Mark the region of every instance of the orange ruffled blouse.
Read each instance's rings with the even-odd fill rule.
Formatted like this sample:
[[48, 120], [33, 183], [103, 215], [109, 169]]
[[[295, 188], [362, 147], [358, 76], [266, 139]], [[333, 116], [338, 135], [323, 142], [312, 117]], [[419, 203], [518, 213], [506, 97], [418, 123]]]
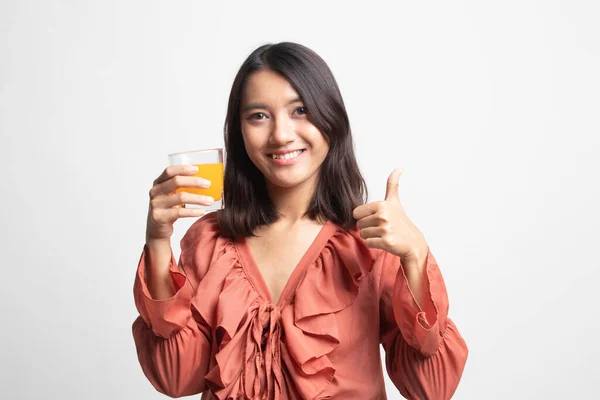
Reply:
[[459, 383], [468, 353], [466, 345], [452, 321], [447, 317], [448, 303], [446, 288], [434, 257], [428, 253], [426, 269], [435, 320], [429, 322], [413, 297], [398, 257], [386, 252], [367, 248], [356, 229], [347, 231], [330, 222], [326, 223], [291, 275], [276, 305], [244, 239], [234, 241], [221, 237], [215, 215], [210, 214], [194, 223], [182, 239], [179, 266], [172, 258], [170, 270], [177, 292], [172, 298], [158, 301], [151, 298], [145, 282], [145, 251], [141, 257], [134, 285], [135, 303], [140, 315], [133, 324], [133, 334], [140, 364], [147, 378], [157, 390], [171, 397], [177, 397], [203, 393], [202, 399], [259, 399], [263, 400], [318, 399], [386, 399], [379, 344], [385, 348], [387, 373], [402, 395], [409, 399], [450, 399]]

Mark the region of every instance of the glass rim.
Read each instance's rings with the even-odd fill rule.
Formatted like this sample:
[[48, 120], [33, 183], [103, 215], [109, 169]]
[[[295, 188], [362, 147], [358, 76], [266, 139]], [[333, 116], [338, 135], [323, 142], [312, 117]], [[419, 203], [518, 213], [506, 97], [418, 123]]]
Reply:
[[168, 154], [168, 157], [176, 156], [186, 154], [202, 153], [206, 152], [217, 151], [223, 152], [223, 148], [210, 148], [208, 149], [193, 150], [187, 151], [177, 152]]

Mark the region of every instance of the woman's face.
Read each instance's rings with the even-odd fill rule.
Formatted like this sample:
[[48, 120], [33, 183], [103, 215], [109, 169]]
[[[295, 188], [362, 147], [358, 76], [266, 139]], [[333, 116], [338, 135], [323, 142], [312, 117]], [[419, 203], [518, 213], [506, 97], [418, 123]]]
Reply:
[[329, 146], [325, 136], [309, 121], [307, 110], [295, 89], [284, 77], [270, 70], [261, 70], [249, 75], [242, 95], [241, 108], [241, 127], [246, 151], [252, 161], [265, 177], [268, 184], [284, 188], [291, 188], [302, 184], [315, 185], [320, 167], [327, 155]]

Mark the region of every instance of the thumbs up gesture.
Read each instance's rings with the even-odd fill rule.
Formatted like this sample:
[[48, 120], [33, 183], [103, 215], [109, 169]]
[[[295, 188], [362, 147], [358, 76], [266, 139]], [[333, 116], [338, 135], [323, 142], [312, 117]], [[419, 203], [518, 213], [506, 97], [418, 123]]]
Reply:
[[428, 246], [424, 237], [417, 227], [409, 220], [400, 201], [398, 190], [400, 177], [404, 169], [395, 169], [388, 178], [385, 200], [362, 205], [354, 209], [353, 215], [357, 222], [357, 226], [363, 239], [368, 247], [381, 249], [398, 256], [403, 260], [420, 259], [428, 250]]

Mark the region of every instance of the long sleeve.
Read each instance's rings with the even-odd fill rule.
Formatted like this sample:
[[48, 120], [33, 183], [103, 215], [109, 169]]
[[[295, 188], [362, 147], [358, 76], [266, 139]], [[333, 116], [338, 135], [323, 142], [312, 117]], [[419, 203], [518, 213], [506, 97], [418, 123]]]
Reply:
[[134, 286], [134, 294], [136, 305], [140, 315], [133, 324], [133, 334], [139, 362], [145, 375], [154, 387], [160, 392], [172, 397], [179, 397], [201, 393], [205, 388], [204, 376], [207, 372], [210, 354], [210, 328], [192, 317], [191, 301], [193, 290], [190, 283], [183, 274], [179, 273], [173, 258], [170, 269], [177, 291], [173, 297], [160, 301], [153, 300], [148, 291], [144, 277], [146, 253], [141, 258]]
[[467, 359], [468, 351], [466, 344], [454, 324], [447, 316], [449, 303], [446, 288], [435, 258], [430, 252], [427, 257], [426, 268], [430, 300], [426, 303], [433, 306], [433, 310], [422, 310], [417, 303], [411, 290], [398, 257], [383, 251], [375, 261], [374, 271], [379, 277], [381, 328], [381, 340], [386, 353], [386, 365], [389, 376], [403, 396], [412, 400], [437, 400], [450, 399], [458, 386]]
[[145, 282], [146, 252], [142, 253], [134, 283], [134, 297], [136, 306], [140, 315], [135, 321], [132, 328], [139, 362], [146, 377], [158, 391], [171, 397], [187, 396], [201, 393], [207, 388], [205, 377], [208, 371], [211, 354], [211, 328], [198, 313], [192, 301], [198, 295], [197, 290], [199, 282], [205, 274], [210, 264], [215, 246], [215, 235], [210, 228], [210, 222], [200, 220], [188, 230], [181, 243], [181, 254], [179, 267], [172, 256], [170, 271], [177, 292], [171, 298], [159, 301], [152, 299]]

